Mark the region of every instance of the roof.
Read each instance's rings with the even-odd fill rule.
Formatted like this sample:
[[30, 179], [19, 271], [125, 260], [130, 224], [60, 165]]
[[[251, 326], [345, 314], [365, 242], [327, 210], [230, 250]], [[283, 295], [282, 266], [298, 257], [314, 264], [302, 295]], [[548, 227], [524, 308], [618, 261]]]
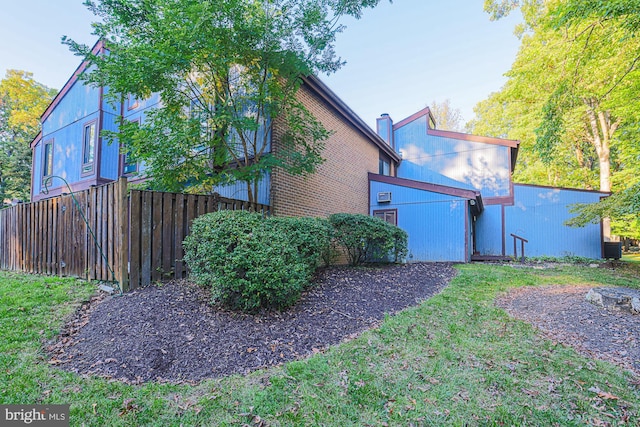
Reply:
[[[41, 122], [45, 121], [52, 112], [76, 82], [81, 74], [85, 71], [89, 64], [85, 58], [76, 69], [72, 75], [67, 81], [63, 87], [54, 98], [40, 117]], [[98, 40], [92, 48], [91, 53], [92, 55], [96, 55], [104, 49], [104, 44], [102, 40]], [[40, 138], [37, 137], [31, 142], [30, 147], [33, 148]]]
[[472, 204], [472, 211], [477, 215], [483, 211], [484, 207], [483, 200], [480, 191], [442, 185], [408, 179], [370, 173], [368, 175], [369, 180], [379, 182], [420, 190], [438, 193], [462, 198], [474, 201], [476, 202]]
[[345, 119], [373, 143], [392, 159], [398, 163], [401, 159], [400, 155], [388, 144], [352, 110], [325, 84], [317, 76], [311, 75], [302, 79], [305, 85], [324, 100], [328, 104], [332, 107]]
[[[511, 170], [514, 171], [520, 141], [508, 139], [475, 135], [445, 130], [433, 129], [429, 126], [429, 120], [427, 120], [427, 134], [433, 136], [466, 141], [483, 143], [504, 146], [510, 148], [511, 154]], [[434, 119], [429, 107], [423, 109], [406, 118], [393, 125], [394, 131], [421, 117], [426, 116]]]

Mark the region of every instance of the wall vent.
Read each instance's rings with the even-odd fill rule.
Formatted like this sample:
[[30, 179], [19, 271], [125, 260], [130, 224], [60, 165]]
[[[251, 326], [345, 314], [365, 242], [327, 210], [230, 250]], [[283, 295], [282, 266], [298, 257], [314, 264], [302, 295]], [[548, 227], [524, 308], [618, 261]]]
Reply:
[[391, 192], [378, 192], [377, 195], [377, 202], [380, 203], [386, 203], [391, 202]]

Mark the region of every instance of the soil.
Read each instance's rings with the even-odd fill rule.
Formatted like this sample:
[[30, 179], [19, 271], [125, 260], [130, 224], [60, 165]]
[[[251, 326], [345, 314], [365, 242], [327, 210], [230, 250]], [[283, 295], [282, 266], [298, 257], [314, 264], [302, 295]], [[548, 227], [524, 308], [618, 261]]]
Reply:
[[135, 383], [151, 381], [170, 382], [196, 382], [203, 379], [240, 374], [302, 358], [354, 337], [380, 323], [384, 316], [417, 304], [442, 290], [457, 273], [449, 263], [416, 263], [411, 264], [361, 268], [334, 267], [320, 271], [312, 287], [304, 294], [297, 305], [284, 312], [265, 312], [253, 315], [227, 311], [209, 304], [210, 297], [206, 291], [187, 281], [176, 281], [149, 287], [119, 296], [98, 295], [81, 307], [56, 340], [48, 345], [49, 363], [65, 370], [87, 375], [95, 375]]
[[505, 309], [512, 316], [530, 323], [550, 339], [572, 347], [586, 356], [611, 362], [628, 370], [636, 375], [640, 375], [640, 315], [634, 315], [628, 312], [607, 309], [588, 302], [585, 297], [592, 286], [550, 286], [548, 287], [524, 287], [510, 291], [507, 295], [497, 299], [497, 305]]

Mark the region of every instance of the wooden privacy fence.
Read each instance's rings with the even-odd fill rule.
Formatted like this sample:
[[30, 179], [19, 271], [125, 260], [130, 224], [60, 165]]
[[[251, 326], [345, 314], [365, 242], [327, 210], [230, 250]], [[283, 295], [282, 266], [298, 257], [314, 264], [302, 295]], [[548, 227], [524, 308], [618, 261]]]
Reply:
[[186, 277], [186, 267], [183, 262], [182, 242], [189, 232], [192, 221], [202, 214], [219, 210], [251, 210], [267, 214], [268, 206], [208, 195], [197, 195], [133, 190], [128, 194], [126, 178], [116, 182], [61, 196], [0, 210], [0, 269], [33, 273], [77, 277], [86, 279], [118, 282], [123, 290], [130, 290], [160, 280]]

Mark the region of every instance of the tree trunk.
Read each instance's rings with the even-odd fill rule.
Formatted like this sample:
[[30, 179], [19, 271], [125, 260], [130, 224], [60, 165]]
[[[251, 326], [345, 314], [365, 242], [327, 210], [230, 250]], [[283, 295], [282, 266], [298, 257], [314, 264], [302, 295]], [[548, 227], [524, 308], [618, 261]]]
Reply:
[[[587, 107], [587, 114], [591, 141], [595, 148], [598, 156], [600, 175], [600, 191], [607, 192], [611, 192], [611, 175], [610, 152], [610, 145], [611, 139], [619, 124], [619, 120], [612, 122], [609, 112], [600, 110], [598, 100], [592, 98], [584, 100]], [[610, 218], [603, 218], [602, 222], [603, 226], [603, 236], [605, 241], [611, 241], [611, 233]]]

